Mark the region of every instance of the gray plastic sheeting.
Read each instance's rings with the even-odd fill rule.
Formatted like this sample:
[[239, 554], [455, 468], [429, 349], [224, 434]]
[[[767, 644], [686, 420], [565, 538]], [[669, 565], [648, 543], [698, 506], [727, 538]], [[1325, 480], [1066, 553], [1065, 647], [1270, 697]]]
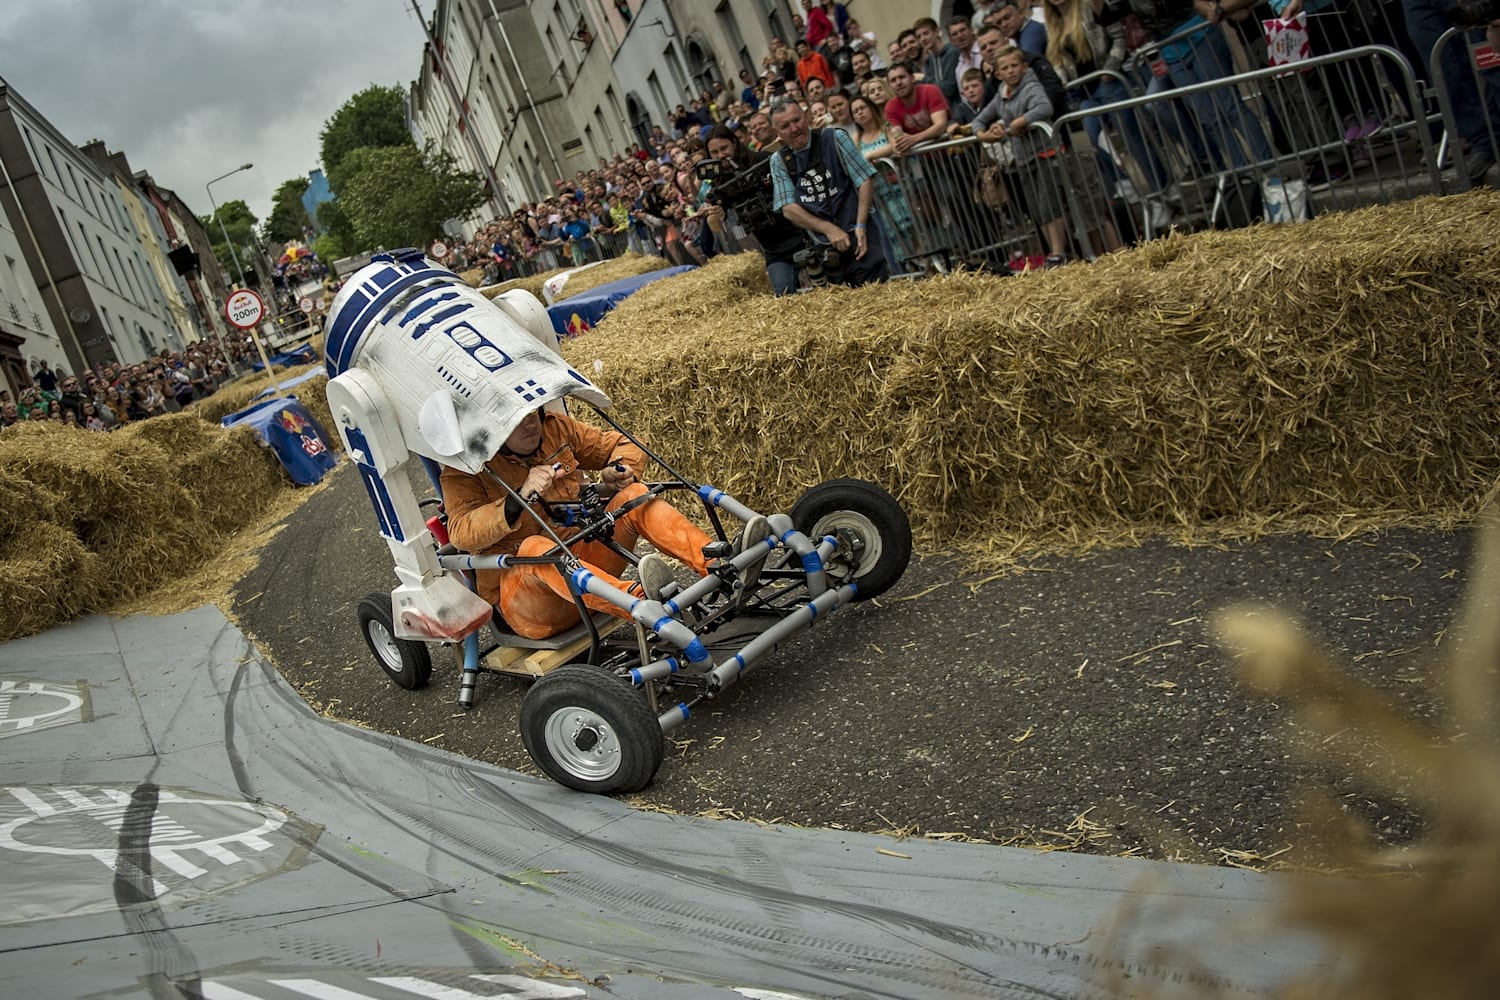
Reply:
[[[1323, 961], [1316, 944], [1265, 929], [1281, 880], [1241, 871], [636, 813], [626, 806], [316, 716], [213, 607], [166, 618], [92, 619], [0, 647], [0, 679], [15, 682], [0, 715], [48, 717], [0, 741], [0, 880], [8, 915], [0, 919], [0, 967], [8, 997], [198, 996], [207, 998], [508, 997], [763, 997], [1097, 997], [1159, 990], [1255, 996]], [[47, 692], [83, 685], [79, 706]]]

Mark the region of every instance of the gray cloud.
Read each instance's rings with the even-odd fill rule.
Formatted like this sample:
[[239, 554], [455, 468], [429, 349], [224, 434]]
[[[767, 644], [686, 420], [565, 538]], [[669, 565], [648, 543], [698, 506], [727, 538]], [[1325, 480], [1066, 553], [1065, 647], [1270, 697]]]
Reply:
[[96, 137], [175, 191], [201, 215], [211, 211], [204, 183], [246, 161], [255, 167], [213, 185], [215, 201], [243, 198], [261, 220], [268, 216], [275, 188], [319, 165], [319, 131], [341, 103], [370, 84], [407, 86], [420, 69], [424, 33], [406, 0], [17, 0], [6, 0], [0, 15], [0, 76], [77, 145]]

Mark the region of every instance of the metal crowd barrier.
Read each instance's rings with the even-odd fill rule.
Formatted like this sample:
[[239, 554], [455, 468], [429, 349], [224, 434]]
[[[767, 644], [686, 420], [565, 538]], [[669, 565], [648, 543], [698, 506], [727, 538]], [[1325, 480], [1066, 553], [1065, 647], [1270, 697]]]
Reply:
[[[874, 164], [887, 180], [877, 191], [882, 220], [891, 228], [900, 275], [958, 266], [1006, 268], [1018, 259], [1031, 266], [1051, 255], [1088, 258], [1176, 228], [1235, 227], [1263, 220], [1294, 221], [1322, 211], [1445, 191], [1426, 111], [1426, 95], [1404, 56], [1387, 46], [1364, 46], [1284, 66], [1270, 67], [1069, 112], [1048, 126], [1035, 125], [1023, 140], [988, 143], [972, 138], [925, 144], [907, 156], [880, 159]], [[1327, 100], [1332, 87], [1351, 87], [1381, 108], [1379, 127], [1351, 139]], [[1080, 81], [1089, 93], [1102, 73]]]
[[[1429, 65], [1445, 131], [1439, 149], [1440, 162], [1451, 156], [1460, 187], [1481, 184], [1486, 176], [1493, 173], [1496, 154], [1500, 152], [1500, 83], [1500, 54], [1484, 40], [1482, 30], [1454, 27], [1444, 32], [1433, 46]], [[1481, 66], [1481, 57], [1488, 65]]]
[[[877, 183], [877, 210], [894, 254], [894, 275], [917, 275], [964, 266], [1004, 270], [1016, 259], [1037, 265], [1048, 254], [1040, 228], [1032, 222], [1027, 195], [1034, 201], [1055, 201], [1061, 191], [1034, 183], [1036, 173], [1010, 155], [1012, 141], [990, 144], [974, 136], [923, 145], [907, 156], [880, 158], [873, 164], [882, 176]], [[1029, 129], [1024, 149], [1045, 154], [1051, 147], [1051, 131], [1046, 126]]]
[[[1169, 225], [1233, 227], [1265, 218], [1293, 222], [1323, 208], [1345, 208], [1444, 191], [1445, 187], [1424, 113], [1424, 97], [1409, 63], [1398, 51], [1380, 46], [1366, 46], [1307, 59], [1289, 66], [1269, 67], [1064, 115], [1053, 124], [1062, 144], [1073, 150], [1088, 150], [1094, 171], [1112, 205], [1075, 199], [1087, 220], [1097, 226], [1104, 211], [1126, 239], [1151, 238]], [[1351, 139], [1332, 111], [1329, 95], [1334, 87], [1354, 88], [1364, 100], [1381, 104], [1379, 127]], [[1088, 120], [1094, 118], [1109, 141], [1106, 151], [1088, 141]], [[1194, 113], [1185, 116], [1171, 102], [1182, 99]], [[1116, 209], [1119, 201], [1131, 207], [1127, 213]]]

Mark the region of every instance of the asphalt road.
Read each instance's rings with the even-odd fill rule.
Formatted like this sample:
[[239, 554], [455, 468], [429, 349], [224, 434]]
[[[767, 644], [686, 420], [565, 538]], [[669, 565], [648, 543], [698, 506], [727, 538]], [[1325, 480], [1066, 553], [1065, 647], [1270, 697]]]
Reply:
[[[1300, 821], [1298, 803], [1310, 788], [1323, 788], [1386, 844], [1420, 835], [1420, 821], [1399, 795], [1378, 794], [1336, 767], [1309, 759], [1286, 706], [1248, 696], [1238, 685], [1207, 624], [1217, 609], [1246, 600], [1270, 601], [1294, 614], [1364, 681], [1384, 691], [1413, 717], [1435, 723], [1442, 711], [1436, 684], [1448, 627], [1467, 578], [1471, 534], [1401, 529], [1339, 542], [1300, 536], [1273, 537], [1232, 549], [1187, 549], [1158, 542], [1076, 558], [1042, 558], [1032, 569], [973, 587], [951, 559], [918, 557], [897, 589], [875, 601], [849, 608], [796, 639], [674, 733], [657, 780], [633, 801], [647, 807], [868, 831], [892, 830], [1197, 861], [1317, 862], [1318, 832]], [[409, 693], [389, 683], [369, 656], [354, 617], [361, 596], [394, 586], [391, 562], [358, 479], [345, 467], [296, 514], [235, 591], [233, 614], [305, 697], [334, 716], [533, 774], [516, 727], [524, 680], [484, 676], [472, 712], [456, 708], [458, 668], [450, 652], [435, 646], [432, 687]], [[1336, 738], [1355, 749], [1366, 736], [1349, 732]]]

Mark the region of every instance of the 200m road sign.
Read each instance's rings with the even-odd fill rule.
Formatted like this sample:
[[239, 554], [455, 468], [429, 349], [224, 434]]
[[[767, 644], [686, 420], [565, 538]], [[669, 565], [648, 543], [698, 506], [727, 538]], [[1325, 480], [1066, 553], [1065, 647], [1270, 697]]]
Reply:
[[248, 289], [241, 289], [232, 293], [225, 302], [225, 315], [228, 322], [240, 329], [250, 329], [258, 325], [265, 313], [264, 302], [257, 293]]

